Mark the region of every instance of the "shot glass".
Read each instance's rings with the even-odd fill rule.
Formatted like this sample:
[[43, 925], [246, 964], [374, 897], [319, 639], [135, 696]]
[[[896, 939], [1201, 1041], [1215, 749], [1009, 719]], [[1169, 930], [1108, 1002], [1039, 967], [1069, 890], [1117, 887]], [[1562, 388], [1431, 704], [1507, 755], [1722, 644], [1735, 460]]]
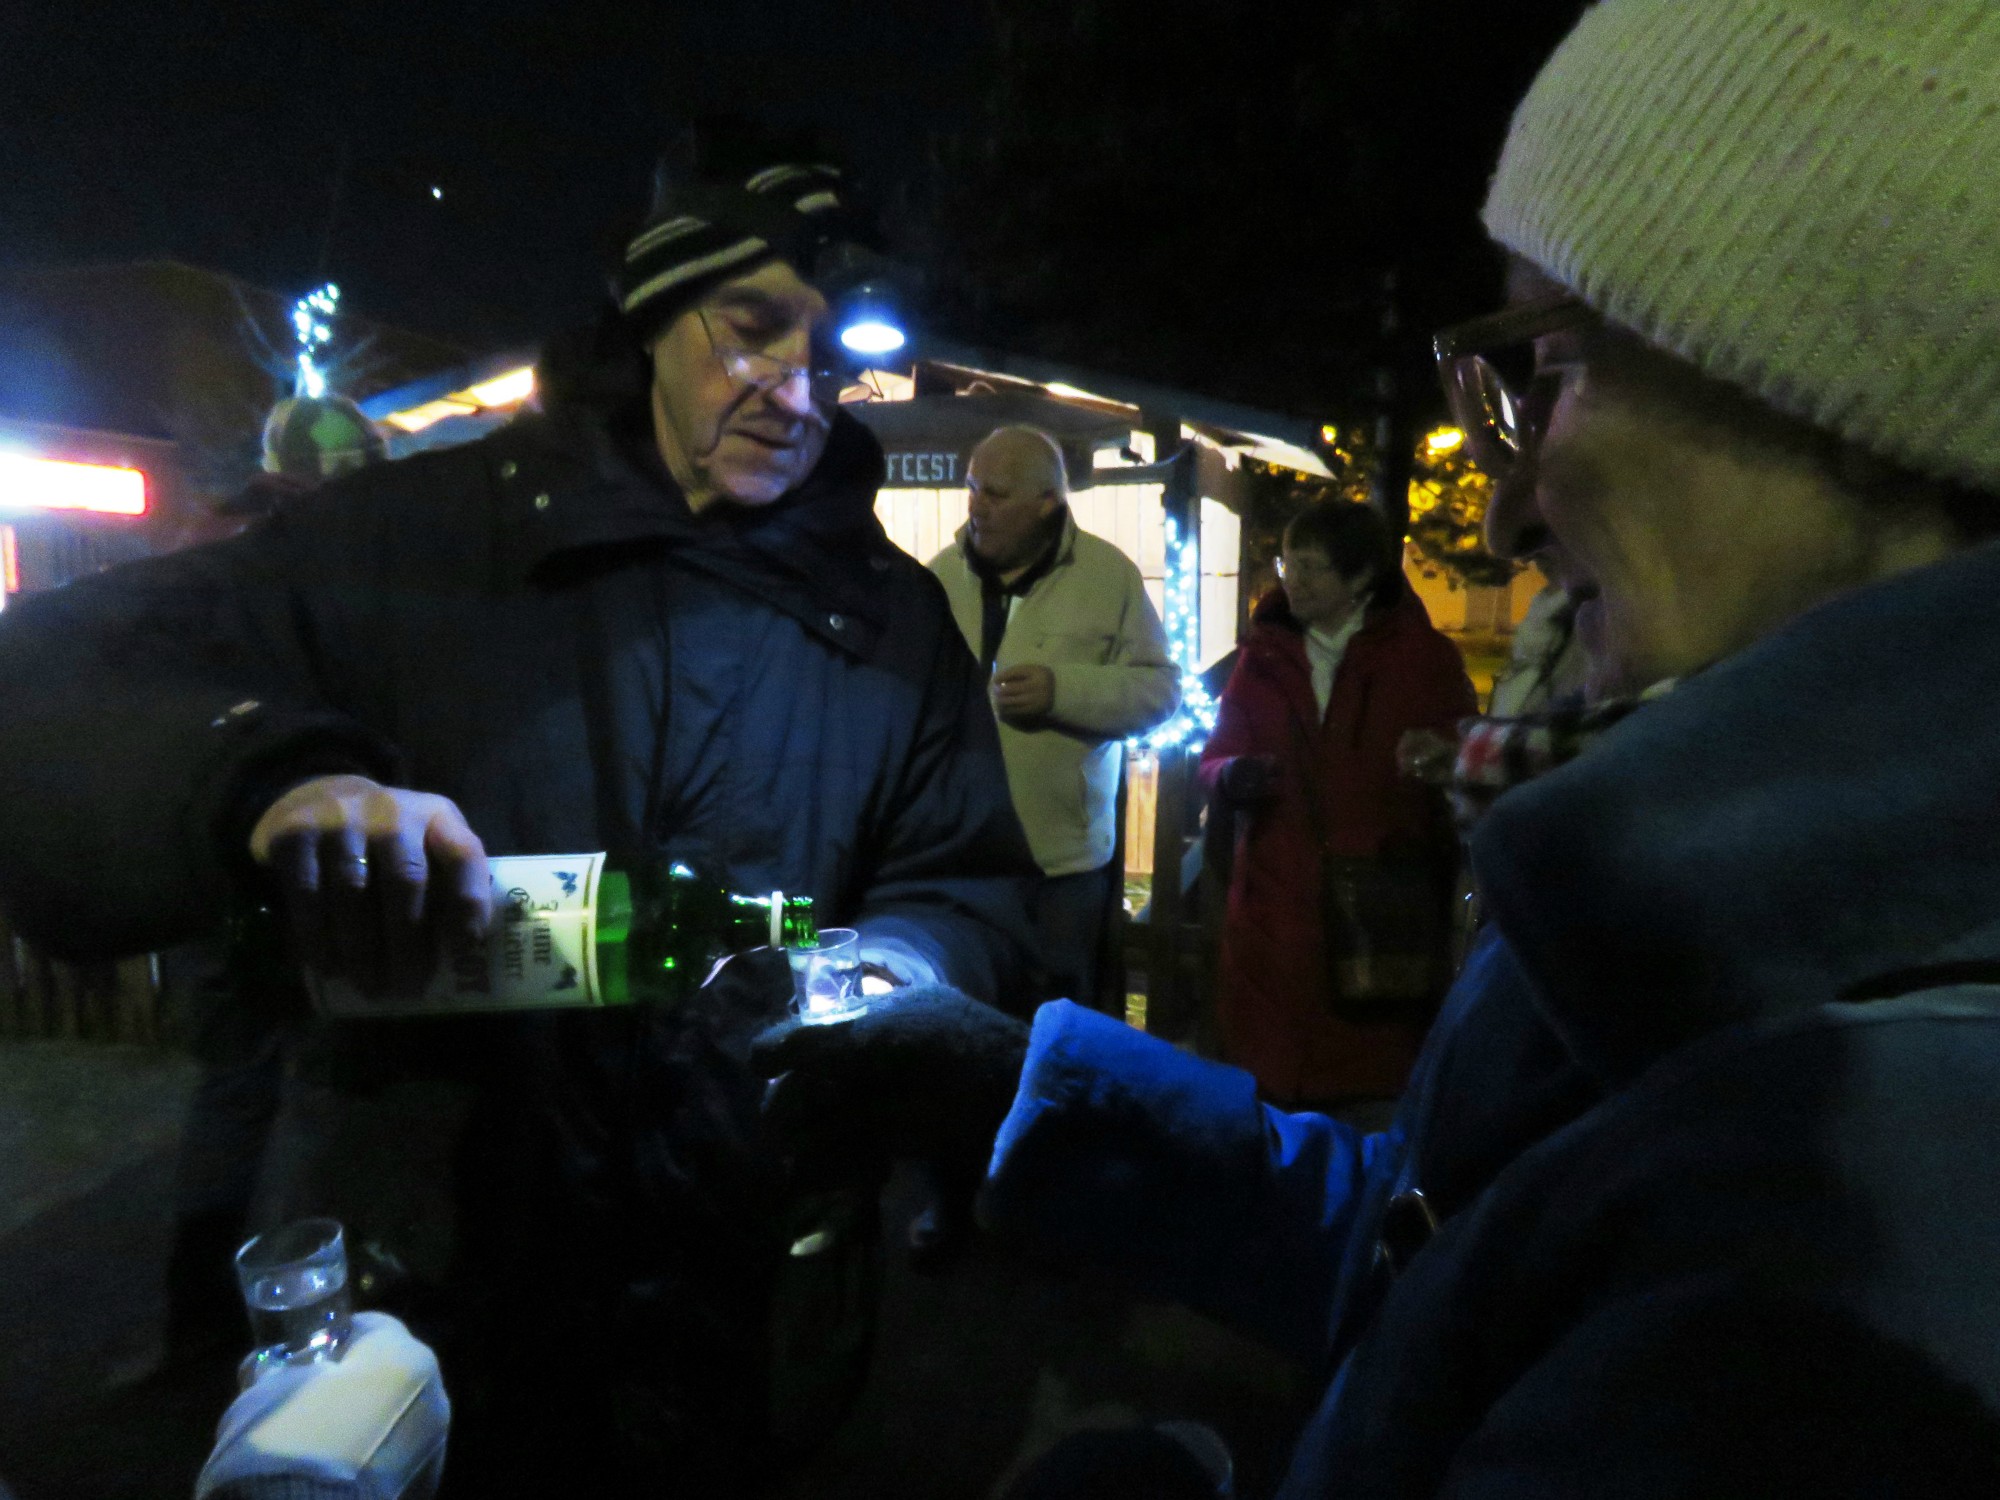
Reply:
[[794, 1011], [804, 1022], [817, 1023], [846, 1019], [862, 1012], [866, 1004], [861, 991], [861, 963], [859, 935], [854, 929], [821, 929], [815, 946], [795, 946], [787, 949], [794, 981]]
[[237, 1252], [235, 1263], [252, 1330], [253, 1350], [239, 1369], [239, 1383], [246, 1388], [264, 1372], [278, 1367], [339, 1358], [351, 1335], [352, 1305], [342, 1225], [329, 1217], [300, 1220], [250, 1240]]

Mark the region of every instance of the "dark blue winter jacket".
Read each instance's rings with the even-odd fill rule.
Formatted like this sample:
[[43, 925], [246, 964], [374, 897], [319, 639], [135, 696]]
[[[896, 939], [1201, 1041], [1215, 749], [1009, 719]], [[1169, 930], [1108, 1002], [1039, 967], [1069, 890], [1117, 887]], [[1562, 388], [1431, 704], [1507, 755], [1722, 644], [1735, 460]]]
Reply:
[[1365, 1138], [1323, 1118], [1261, 1107], [1249, 1079], [1064, 1004], [1041, 1011], [1021, 1092], [996, 1151], [988, 1209], [998, 1228], [1228, 1318], [1325, 1369], [1327, 1394], [1296, 1448], [1286, 1498], [2000, 1495], [2000, 662], [2000, 548], [1988, 547], [1833, 601], [1634, 715], [1576, 763], [1500, 799], [1472, 844], [1493, 920], [1441, 1015], [1392, 1130]]

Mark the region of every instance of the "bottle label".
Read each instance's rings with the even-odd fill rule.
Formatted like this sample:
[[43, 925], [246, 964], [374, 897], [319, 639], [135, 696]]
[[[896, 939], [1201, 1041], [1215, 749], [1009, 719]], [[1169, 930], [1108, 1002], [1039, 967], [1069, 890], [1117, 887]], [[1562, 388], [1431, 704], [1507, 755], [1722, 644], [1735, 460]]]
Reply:
[[428, 987], [414, 998], [370, 1000], [348, 981], [307, 975], [315, 1001], [322, 1013], [343, 1017], [387, 1017], [594, 1006], [602, 1003], [597, 967], [596, 926], [598, 887], [606, 859], [604, 853], [578, 855], [501, 857], [488, 860], [494, 883], [493, 919], [483, 942], [459, 944], [442, 955]]

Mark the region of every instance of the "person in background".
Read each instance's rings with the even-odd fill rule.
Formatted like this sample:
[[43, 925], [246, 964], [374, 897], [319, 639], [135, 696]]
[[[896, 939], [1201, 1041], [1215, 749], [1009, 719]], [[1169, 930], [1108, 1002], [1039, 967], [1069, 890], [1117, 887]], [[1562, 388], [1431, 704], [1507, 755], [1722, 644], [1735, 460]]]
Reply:
[[1495, 683], [1487, 713], [1500, 719], [1521, 717], [1578, 701], [1583, 692], [1588, 662], [1576, 629], [1577, 602], [1553, 583], [1538, 591], [1513, 635], [1508, 662]]
[[388, 457], [383, 435], [352, 400], [335, 394], [316, 397], [290, 397], [276, 403], [264, 422], [261, 439], [263, 471], [310, 486], [365, 468]]
[[2000, 391], [1994, 334], [2000, 276], [2000, 11], [1987, 0], [1600, 0], [1553, 55], [1516, 113], [1483, 216], [1513, 264], [1507, 308], [1437, 336], [1441, 370], [1477, 461], [1496, 479], [1486, 536], [1496, 554], [1531, 559], [1577, 603], [1594, 711], [1564, 758], [1522, 744], [1469, 846], [1492, 917], [1438, 1018], [1393, 1127], [1378, 1136], [1259, 1104], [1251, 1078], [1057, 1002], [1025, 1029], [934, 993], [877, 1008], [848, 1028], [783, 1028], [759, 1044], [762, 1065], [878, 1103], [877, 1134], [908, 1151], [938, 1132], [994, 1144], [983, 1209], [998, 1234], [1229, 1316], [1329, 1373], [1325, 1397], [1297, 1443], [1279, 1500], [1760, 1497], [1984, 1499], [2000, 1493], [2000, 1173], [2000, 631]]
[[978, 444], [968, 464], [969, 518], [950, 545], [928, 565], [949, 596], [954, 618], [990, 680], [1012, 799], [1044, 877], [1034, 908], [1050, 993], [1098, 1006], [1098, 958], [1123, 875], [1111, 865], [1124, 738], [1148, 731], [1172, 715], [1179, 703], [1179, 676], [1168, 655], [1164, 632], [1135, 564], [1112, 544], [1080, 529], [1070, 509], [1064, 456], [1052, 436], [1032, 427], [1003, 427]]
[[[1475, 696], [1457, 648], [1436, 630], [1405, 579], [1385, 523], [1366, 505], [1332, 501], [1303, 510], [1285, 530], [1280, 564], [1282, 587], [1261, 602], [1227, 687], [1200, 768], [1212, 800], [1234, 816], [1236, 841], [1222, 935], [1218, 1006], [1224, 1057], [1255, 1075], [1265, 1096], [1280, 1105], [1381, 1118], [1402, 1088], [1443, 981], [1445, 909], [1456, 866], [1454, 838], [1439, 793], [1400, 774], [1396, 747], [1412, 730], [1450, 736], [1458, 720], [1475, 711]], [[1357, 979], [1337, 923], [1358, 918], [1371, 926], [1358, 937], [1421, 972], [1392, 999]], [[1342, 890], [1393, 878], [1401, 882], [1364, 914], [1329, 910]]]

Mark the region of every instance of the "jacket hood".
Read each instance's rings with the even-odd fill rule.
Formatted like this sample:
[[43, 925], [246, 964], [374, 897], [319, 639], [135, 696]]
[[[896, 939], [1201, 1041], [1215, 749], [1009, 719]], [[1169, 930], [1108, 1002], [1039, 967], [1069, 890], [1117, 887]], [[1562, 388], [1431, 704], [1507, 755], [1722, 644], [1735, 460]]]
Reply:
[[2000, 978], [2000, 642], [1983, 629], [2000, 594], [2000, 543], [1829, 601], [1627, 719], [1581, 759], [1501, 797], [1473, 837], [1472, 856], [1493, 915], [1578, 1058], [1610, 1081], [1631, 1076], [1664, 1051], [1724, 1025], [1973, 977]]
[[658, 456], [648, 418], [644, 367], [617, 328], [599, 328], [552, 345], [554, 384], [544, 390], [544, 407], [464, 451], [467, 458], [481, 457], [499, 496], [496, 565], [514, 580], [549, 578], [603, 566], [606, 556], [649, 548], [674, 550], [684, 562], [764, 599], [840, 650], [865, 654], [897, 613], [896, 597], [885, 581], [915, 565], [890, 542], [873, 511], [885, 468], [882, 451], [872, 434], [845, 412], [835, 412], [823, 457], [799, 487], [773, 504], [752, 507], [721, 503], [694, 514]]

